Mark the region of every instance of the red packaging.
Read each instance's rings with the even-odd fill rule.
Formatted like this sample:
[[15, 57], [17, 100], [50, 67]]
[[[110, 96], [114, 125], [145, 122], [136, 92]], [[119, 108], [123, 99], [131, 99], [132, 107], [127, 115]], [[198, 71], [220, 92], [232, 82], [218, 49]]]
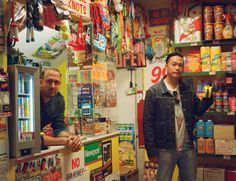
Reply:
[[229, 97], [230, 111], [232, 112], [236, 112], [236, 97], [235, 96], [233, 97]]
[[236, 179], [236, 170], [227, 170], [226, 173], [226, 181], [235, 181]]

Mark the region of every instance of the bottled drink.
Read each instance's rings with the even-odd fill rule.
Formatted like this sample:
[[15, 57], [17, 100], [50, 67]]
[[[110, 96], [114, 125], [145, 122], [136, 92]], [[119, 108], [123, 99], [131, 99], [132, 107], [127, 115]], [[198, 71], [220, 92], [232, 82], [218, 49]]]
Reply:
[[213, 124], [212, 120], [208, 120], [205, 124], [205, 136], [208, 137], [213, 137], [213, 130], [214, 122]]
[[214, 154], [215, 150], [215, 147], [213, 138], [210, 138], [206, 139], [206, 153], [210, 154]]
[[206, 149], [206, 142], [204, 138], [200, 137], [199, 139], [198, 137], [197, 143], [197, 147], [198, 153], [205, 153]]
[[199, 120], [196, 125], [197, 127], [197, 137], [204, 137], [205, 135], [205, 124], [203, 120]]

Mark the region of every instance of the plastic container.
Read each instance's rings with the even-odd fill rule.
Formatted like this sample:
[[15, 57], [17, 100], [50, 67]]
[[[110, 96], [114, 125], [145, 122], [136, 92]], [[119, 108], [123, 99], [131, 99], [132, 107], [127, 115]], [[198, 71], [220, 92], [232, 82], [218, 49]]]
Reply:
[[215, 148], [214, 139], [213, 138], [209, 138], [207, 139], [206, 140], [206, 153], [209, 154], [214, 154], [215, 152]]
[[199, 120], [196, 124], [197, 130], [197, 137], [204, 137], [205, 135], [205, 124], [203, 120]]
[[199, 139], [198, 137], [197, 144], [197, 149], [198, 153], [205, 153], [206, 151], [206, 140], [204, 138], [200, 137]]
[[213, 124], [212, 120], [208, 120], [205, 124], [205, 136], [208, 137], [213, 137], [213, 130], [214, 122]]

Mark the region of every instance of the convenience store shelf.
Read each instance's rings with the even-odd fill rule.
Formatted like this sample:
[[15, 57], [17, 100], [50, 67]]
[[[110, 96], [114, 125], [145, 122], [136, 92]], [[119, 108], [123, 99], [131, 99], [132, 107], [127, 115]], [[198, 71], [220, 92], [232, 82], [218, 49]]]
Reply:
[[236, 115], [236, 112], [207, 112], [203, 115], [212, 115], [221, 116], [225, 116]]
[[220, 45], [235, 44], [236, 42], [236, 38], [231, 38], [233, 39], [229, 39], [215, 40], [202, 40], [202, 42], [198, 42], [186, 43], [172, 43], [172, 46], [175, 47], [180, 47], [178, 48], [187, 47], [194, 47], [207, 46]]
[[213, 75], [225, 75], [227, 73], [235, 73], [236, 75], [236, 71], [234, 70], [232, 71], [223, 71], [209, 72], [185, 72], [181, 75], [186, 76], [205, 76], [208, 75], [206, 76]]
[[194, 47], [203, 46], [202, 42], [195, 42], [193, 43], [173, 43], [172, 46], [175, 47]]
[[202, 43], [204, 46], [208, 45], [212, 46], [213, 45], [220, 45], [235, 44], [236, 42], [236, 38], [231, 38], [233, 39], [229, 39], [215, 40], [203, 40]]
[[236, 167], [236, 155], [223, 155], [207, 154], [198, 154], [197, 157], [198, 166], [209, 167], [228, 167], [230, 164], [230, 167]]

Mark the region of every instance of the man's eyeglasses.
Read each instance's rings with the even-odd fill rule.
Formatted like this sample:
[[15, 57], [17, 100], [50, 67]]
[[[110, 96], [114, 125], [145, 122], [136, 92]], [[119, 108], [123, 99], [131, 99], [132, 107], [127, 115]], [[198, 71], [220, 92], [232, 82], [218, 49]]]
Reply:
[[177, 91], [173, 91], [173, 95], [175, 99], [175, 104], [179, 104], [180, 102], [179, 98], [178, 100], [178, 95]]

